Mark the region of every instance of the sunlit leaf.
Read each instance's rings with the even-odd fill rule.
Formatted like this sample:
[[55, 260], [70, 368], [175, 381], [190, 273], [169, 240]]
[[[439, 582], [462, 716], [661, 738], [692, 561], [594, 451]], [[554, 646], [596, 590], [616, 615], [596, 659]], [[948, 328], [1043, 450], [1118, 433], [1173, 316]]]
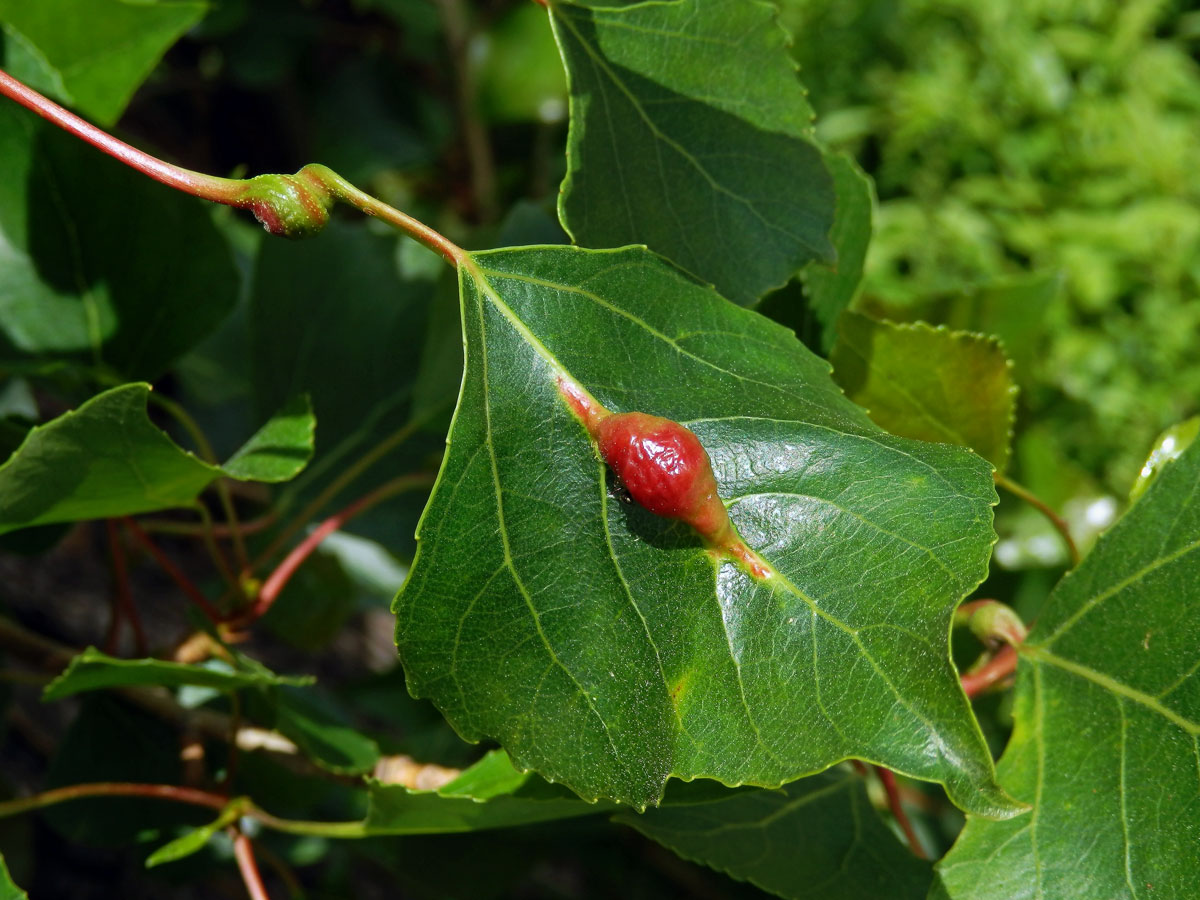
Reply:
[[873, 421], [893, 433], [921, 440], [949, 443], [970, 447], [1003, 471], [1010, 452], [1016, 399], [1009, 363], [999, 342], [986, 336], [932, 327], [922, 323], [900, 325], [846, 312], [840, 321], [838, 339], [831, 355], [835, 378], [852, 400], [867, 409]]
[[567, 171], [559, 212], [574, 241], [587, 247], [614, 247], [641, 242], [707, 282], [738, 304], [752, 305], [769, 289], [783, 285], [810, 259], [834, 260], [834, 250], [829, 238], [835, 203], [832, 180], [810, 135], [812, 114], [786, 48], [787, 39], [771, 5], [750, 0], [683, 0], [671, 3], [644, 3], [621, 8], [593, 8], [555, 0], [550, 5], [551, 18], [568, 72], [571, 108]]
[[[992, 783], [991, 761], [948, 659], [947, 636], [953, 606], [982, 579], [992, 542], [990, 466], [959, 448], [893, 438], [871, 424], [828, 378], [828, 367], [779, 326], [726, 302], [641, 248], [601, 252], [567, 248], [533, 248], [478, 254], [461, 270], [467, 372], [438, 485], [421, 524], [418, 557], [396, 604], [398, 645], [413, 693], [434, 700], [464, 738], [497, 738], [515, 761], [590, 798], [609, 797], [641, 807], [658, 800], [670, 775], [774, 786], [855, 755], [946, 785], [955, 802], [983, 814], [1002, 815], [1015, 809]], [[621, 501], [586, 432], [558, 393], [559, 377], [572, 377], [611, 409], [646, 411], [687, 423], [705, 443], [731, 516], [746, 541], [779, 570], [779, 580], [763, 584], [708, 553], [691, 530]]]
[[970, 819], [958, 842], [938, 867], [939, 885], [933, 896], [981, 900], [1045, 897], [1060, 900], [1093, 900], [1098, 897], [1190, 899], [1200, 881], [1200, 652], [1200, 446], [1195, 445], [1163, 470], [1138, 503], [1100, 540], [1076, 570], [1059, 583], [1021, 650], [1012, 740], [1000, 764], [1000, 779], [1013, 795], [1034, 805], [1032, 815], [1004, 823]]

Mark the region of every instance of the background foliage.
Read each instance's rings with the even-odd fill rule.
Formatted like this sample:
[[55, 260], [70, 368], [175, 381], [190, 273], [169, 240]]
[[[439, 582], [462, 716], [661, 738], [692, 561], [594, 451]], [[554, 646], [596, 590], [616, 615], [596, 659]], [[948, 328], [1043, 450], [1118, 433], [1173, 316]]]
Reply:
[[[633, 318], [613, 328], [590, 318], [591, 335], [615, 335], [629, 371], [611, 372], [612, 357], [572, 343], [567, 317], [545, 314], [552, 286], [517, 297], [518, 278], [465, 281], [482, 337], [468, 341], [468, 394], [450, 457], [452, 473], [475, 439], [471, 358], [485, 344], [510, 361], [510, 446], [519, 481], [561, 476], [568, 455], [557, 442], [541, 461], [525, 453], [531, 409], [552, 394], [527, 377], [542, 363], [495, 321], [505, 307], [612, 405], [656, 403], [681, 420], [787, 408], [770, 433], [730, 422], [698, 422], [724, 485], [737, 474], [744, 446], [802, 460], [787, 471], [744, 477], [738, 525], [762, 543], [798, 551], [784, 567], [870, 618], [908, 629], [934, 649], [895, 657], [873, 674], [843, 651], [833, 718], [819, 757], [779, 760], [789, 733], [759, 735], [751, 708], [802, 715], [809, 683], [780, 683], [768, 664], [737, 683], [749, 726], [715, 700], [695, 715], [726, 744], [677, 753], [640, 783], [636, 801], [654, 800], [667, 773], [774, 784], [854, 754], [948, 781], [905, 755], [914, 742], [864, 732], [887, 715], [872, 678], [912, 679], [896, 696], [948, 718], [969, 755], [983, 756], [938, 644], [954, 605], [982, 577], [991, 501], [985, 463], [972, 450], [1064, 512], [1085, 552], [1081, 567], [1059, 582], [1068, 558], [1044, 517], [1005, 494], [995, 512], [1000, 541], [977, 597], [995, 597], [1036, 619], [1014, 694], [994, 693], [972, 703], [1009, 793], [1043, 815], [1001, 821], [963, 816], [936, 783], [900, 780], [920, 840], [938, 868], [906, 851], [876, 783], [843, 764], [773, 790], [671, 781], [659, 810], [587, 804], [486, 743], [466, 745], [430, 703], [408, 697], [388, 607], [417, 551], [413, 534], [443, 449], [464, 370], [455, 274], [434, 254], [375, 222], [341, 214], [319, 238], [298, 244], [268, 238], [246, 218], [155, 185], [0, 100], [0, 451], [27, 448], [0, 469], [1, 790], [16, 795], [96, 779], [227, 785], [276, 816], [344, 824], [344, 834], [254, 834], [273, 897], [1005, 897], [1036, 886], [1050, 896], [1181, 896], [1196, 879], [1197, 787], [1188, 781], [1200, 731], [1195, 697], [1196, 448], [1194, 420], [1167, 435], [1129, 496], [1159, 433], [1200, 411], [1200, 16], [1181, 0], [781, 0], [777, 27], [771, 6], [741, 0], [680, 0], [631, 8], [543, 7], [508, 0], [0, 0], [4, 69], [132, 142], [201, 172], [289, 172], [316, 160], [471, 249], [642, 241], [741, 305], [757, 307], [834, 363], [837, 383], [906, 455], [884, 500], [863, 479], [823, 480], [803, 463], [804, 447], [851, 457], [877, 429], [828, 382], [825, 366], [776, 326], [725, 302], [664, 263], [640, 263], [649, 273], [627, 300], [619, 284], [597, 298]], [[142, 799], [91, 799], [0, 822], [0, 855], [15, 882], [36, 896], [238, 896], [227, 816]], [[186, 508], [139, 521], [206, 596], [229, 599], [186, 506], [220, 475], [234, 480], [230, 503], [264, 530], [247, 538], [251, 556], [272, 560], [304, 534], [280, 535], [280, 524], [327, 500], [325, 514], [380, 486], [391, 492], [327, 541], [285, 588], [250, 640], [203, 663], [131, 660], [209, 629], [131, 530], [67, 522]], [[670, 584], [652, 583], [687, 537], [615, 504], [604, 536], [645, 580], [651, 608], [702, 624], [704, 616], [673, 607], [679, 584], [708, 571], [699, 547]], [[475, 697], [461, 683], [414, 676], [411, 686], [431, 695], [465, 734], [503, 736], [516, 758], [542, 742], [512, 722], [476, 724], [503, 709], [509, 686], [474, 667]], [[471, 497], [435, 496], [424, 538], [454, 540], [453, 575], [445, 588], [420, 571], [398, 607], [402, 621], [429, 593], [439, 611], [487, 550], [472, 532]], [[838, 503], [845, 542], [827, 559], [827, 538], [757, 526], [760, 484]], [[694, 670], [707, 672], [703, 697], [734, 689], [728, 648], [667, 647], [671, 704]], [[520, 278], [555, 259], [571, 283], [601, 275], [578, 252], [480, 254], [482, 267], [517, 265]], [[464, 617], [400, 635], [409, 663], [426, 654], [435, 673]], [[293, 752], [230, 759], [225, 738], [233, 722], [281, 735]], [[1075, 879], [1077, 810], [1086, 805], [1108, 860]], [[931, 492], [915, 469], [940, 466], [964, 501], [943, 519], [927, 521]], [[628, 640], [581, 642], [577, 651], [598, 676], [629, 661]], [[856, 559], [902, 582], [913, 546], [932, 561], [902, 590], [850, 579]], [[671, 384], [665, 344], [733, 378]], [[726, 342], [674, 331], [663, 296], [696, 312]], [[146, 636], [131, 629], [110, 550], [125, 558]], [[792, 651], [767, 630], [747, 652], [769, 662]], [[386, 460], [347, 485], [345, 473], [378, 447]], [[605, 496], [601, 468], [576, 477], [581, 494]], [[564, 619], [561, 633], [595, 635], [612, 623]], [[954, 659], [965, 670], [980, 647], [955, 632]], [[607, 713], [619, 719], [637, 704], [618, 695]], [[642, 623], [670, 644], [673, 622]], [[883, 547], [858, 528], [891, 529]], [[741, 37], [731, 50], [720, 43], [732, 23]], [[0, 896], [20, 896], [0, 868]], [[738, 61], [736, 80], [712, 59]], [[988, 783], [986, 766], [972, 771], [975, 787]]]

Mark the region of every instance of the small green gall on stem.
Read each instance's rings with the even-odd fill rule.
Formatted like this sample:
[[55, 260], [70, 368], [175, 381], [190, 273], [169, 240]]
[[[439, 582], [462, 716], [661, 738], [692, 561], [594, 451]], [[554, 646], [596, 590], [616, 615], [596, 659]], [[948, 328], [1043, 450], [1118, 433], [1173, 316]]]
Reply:
[[293, 175], [273, 174], [260, 175], [246, 181], [242, 192], [233, 205], [250, 210], [269, 233], [290, 238], [302, 238], [314, 235], [321, 231], [329, 221], [331, 209], [336, 198], [323, 176], [324, 167], [309, 165]]
[[721, 500], [708, 454], [694, 432], [674, 420], [639, 412], [612, 413], [600, 404], [578, 384], [565, 378], [559, 378], [560, 391], [571, 408], [584, 424], [599, 450], [601, 457], [619, 479], [634, 500], [655, 515], [684, 522], [696, 531], [711, 550], [739, 561], [756, 579], [772, 578], [773, 570], [738, 535]]

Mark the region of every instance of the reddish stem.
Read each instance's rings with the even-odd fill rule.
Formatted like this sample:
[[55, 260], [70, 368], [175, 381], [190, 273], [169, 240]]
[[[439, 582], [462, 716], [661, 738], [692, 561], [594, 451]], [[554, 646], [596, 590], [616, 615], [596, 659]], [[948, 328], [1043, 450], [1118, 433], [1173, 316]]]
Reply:
[[220, 623], [221, 616], [195, 585], [151, 540], [133, 519], [126, 517], [121, 520], [129, 532], [176, 583], [192, 602], [196, 604], [214, 624]]
[[1007, 644], [989, 660], [975, 671], [966, 673], [961, 676], [961, 684], [968, 697], [974, 697], [1015, 672], [1018, 660], [1018, 655], [1015, 647]]
[[439, 233], [408, 215], [359, 190], [327, 167], [309, 164], [294, 175], [261, 175], [244, 181], [206, 175], [167, 163], [115, 138], [26, 86], [0, 70], [0, 95], [6, 96], [73, 135], [151, 178], [196, 197], [252, 211], [270, 233], [298, 237], [318, 232], [328, 221], [329, 207], [335, 199], [350, 204], [366, 214], [380, 218], [441, 255], [453, 266], [461, 266], [468, 258], [466, 252]]
[[233, 838], [234, 850], [239, 869], [251, 900], [269, 900], [269, 896], [262, 881], [254, 855], [253, 845], [249, 837], [235, 827], [230, 827], [230, 833]]
[[235, 199], [241, 191], [241, 182], [204, 175], [166, 163], [110, 135], [21, 83], [5, 72], [0, 71], [0, 94], [8, 97], [71, 134], [157, 181], [193, 195], [218, 202], [227, 203]]
[[96, 782], [75, 785], [54, 789], [29, 797], [0, 803], [0, 814], [5, 816], [40, 808], [71, 800], [89, 797], [110, 796], [142, 797], [168, 800], [205, 807], [220, 811], [225, 809], [229, 802], [228, 798], [209, 792], [192, 788], [171, 785], [116, 782]]
[[109, 652], [115, 652], [121, 612], [127, 618], [134, 633], [136, 655], [141, 656], [147, 655], [148, 643], [143, 625], [133, 599], [124, 551], [121, 546], [115, 519], [107, 519], [106, 528], [113, 566], [115, 596], [112, 613], [112, 623], [105, 643], [112, 648]]
[[889, 808], [904, 834], [914, 855], [921, 859], [928, 858], [913, 828], [902, 803], [899, 790], [894, 773], [890, 769], [877, 765], [873, 767], [883, 786], [888, 800]]
[[263, 583], [253, 605], [230, 620], [230, 627], [243, 627], [257, 620], [268, 611], [290, 579], [301, 565], [320, 545], [326, 538], [344, 525], [351, 519], [380, 502], [406, 490], [432, 484], [433, 476], [422, 473], [402, 476], [387, 482], [323, 521], [311, 532], [280, 562]]

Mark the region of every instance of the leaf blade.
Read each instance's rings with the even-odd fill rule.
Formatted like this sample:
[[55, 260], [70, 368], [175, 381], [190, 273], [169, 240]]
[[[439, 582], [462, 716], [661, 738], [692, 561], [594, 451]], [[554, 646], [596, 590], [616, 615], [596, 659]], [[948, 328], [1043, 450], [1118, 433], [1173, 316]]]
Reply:
[[[467, 371], [438, 485], [422, 519], [413, 573], [395, 602], [398, 644], [413, 694], [431, 697], [466, 738], [497, 737], [519, 766], [565, 782], [588, 799], [605, 795], [640, 807], [657, 800], [669, 775], [774, 786], [856, 755], [949, 783], [956, 800], [995, 815], [1012, 813], [1011, 803], [990, 788], [990, 762], [948, 660], [948, 620], [954, 603], [981, 578], [992, 540], [990, 467], [956, 448], [919, 445], [882, 434], [829, 381], [827, 364], [805, 351], [790, 332], [725, 302], [640, 248], [598, 252], [567, 248], [528, 248], [479, 254], [461, 276]], [[689, 424], [705, 443], [736, 527], [786, 576], [765, 587], [711, 557], [686, 528], [612, 500], [604, 464], [557, 390], [564, 373], [587, 386], [606, 407], [663, 414]], [[870, 550], [867, 566], [891, 566], [897, 622], [873, 624], [856, 605], [857, 580], [840, 589], [820, 568], [838, 542], [819, 537], [829, 527], [847, 531], [854, 555]], [[857, 515], [797, 510], [792, 500], [761, 496], [810, 473], [817, 498], [854, 490], [855, 454], [885, 453], [893, 494], [882, 505], [868, 478], [853, 499]], [[835, 687], [828, 695], [850, 734], [822, 713], [813, 654], [825, 641]], [[776, 459], [780, 471], [755, 473], [748, 458]], [[948, 504], [937, 517], [928, 515], [931, 497]], [[861, 514], [879, 521], [864, 541]], [[930, 539], [936, 550], [911, 539], [914, 526]], [[936, 739], [906, 743], [905, 729]], [[679, 322], [701, 322], [700, 332], [682, 332]], [[793, 534], [787, 522], [809, 523]], [[905, 585], [910, 565], [921, 572]]]
[[550, 5], [551, 20], [568, 72], [571, 114], [567, 173], [560, 198], [560, 218], [576, 243], [596, 248], [642, 242], [717, 288], [740, 305], [752, 305], [768, 289], [782, 285], [809, 259], [834, 259], [828, 233], [835, 213], [832, 181], [819, 151], [810, 141], [811, 112], [785, 47], [787, 37], [767, 3], [683, 2], [607, 9], [557, 2]]
[[1017, 796], [1035, 802], [1035, 815], [1020, 824], [970, 820], [954, 849], [938, 867], [940, 896], [980, 898], [1041, 894], [1069, 899], [1099, 896], [1187, 897], [1200, 877], [1193, 846], [1200, 830], [1200, 689], [1200, 637], [1194, 612], [1200, 600], [1195, 574], [1200, 568], [1200, 447], [1192, 446], [1162, 471], [1144, 495], [1055, 590], [1022, 650], [1015, 709], [1016, 728], [999, 768], [1002, 782]]

